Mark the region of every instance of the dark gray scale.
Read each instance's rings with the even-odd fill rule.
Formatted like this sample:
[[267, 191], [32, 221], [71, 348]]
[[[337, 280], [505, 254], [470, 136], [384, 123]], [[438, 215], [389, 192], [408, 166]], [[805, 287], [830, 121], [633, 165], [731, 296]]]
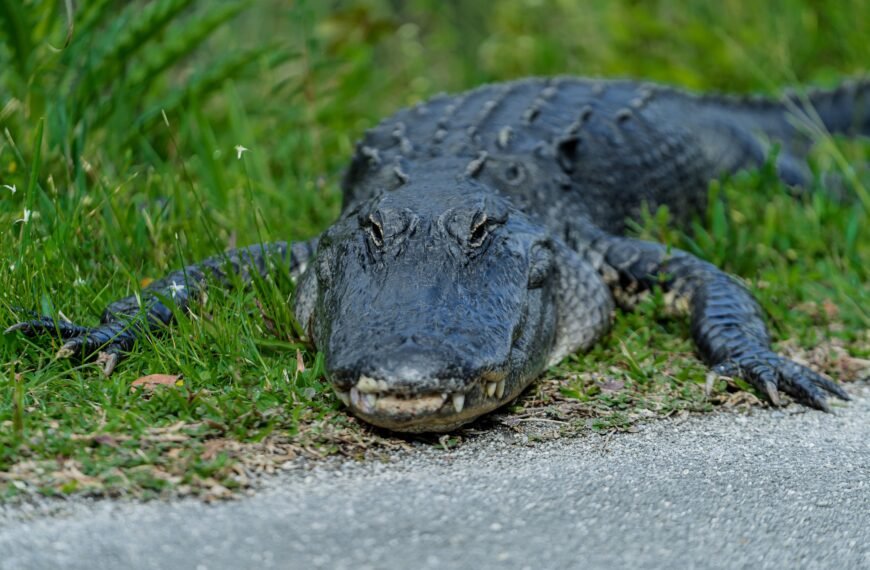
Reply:
[[495, 105], [476, 117], [474, 122], [475, 132], [478, 136], [475, 141], [481, 150], [485, 150], [494, 155], [505, 153], [513, 153], [516, 149], [531, 148], [530, 139], [527, 130], [522, 128], [523, 115], [539, 95], [542, 88], [543, 80], [534, 79], [507, 83], [502, 86], [481, 88], [479, 91], [488, 95], [482, 102], [482, 111], [486, 107], [488, 101], [496, 101]]
[[683, 131], [673, 128], [668, 132], [657, 124], [654, 112], [649, 109], [654, 99], [654, 89], [627, 82], [605, 83], [567, 79], [538, 85], [541, 94], [533, 99], [513, 133], [515, 142], [509, 149], [527, 161], [535, 161], [539, 168], [552, 174], [545, 181], [534, 179], [536, 189], [548, 187], [550, 197], [530, 206], [538, 210], [545, 222], [566, 219], [566, 212], [593, 218], [609, 231], [622, 232], [625, 217], [638, 217], [643, 204], [672, 203], [678, 209], [688, 201], [671, 200], [674, 176], [702, 186], [706, 183], [706, 165]]
[[[411, 181], [414, 163], [424, 157], [432, 157], [433, 149], [439, 145], [433, 138], [433, 125], [445, 125], [456, 106], [458, 96], [439, 94], [411, 108], [403, 109], [365, 132], [357, 146], [342, 180], [343, 200], [345, 207], [357, 203], [379, 193], [395, 190]], [[439, 141], [446, 137], [446, 132], [442, 135], [438, 133]]]
[[490, 117], [495, 115], [519, 95], [508, 86], [508, 93], [503, 92], [506, 86], [487, 86], [469, 92], [457, 104], [446, 125], [449, 131], [442, 144], [445, 151], [452, 156], [476, 156], [480, 150], [487, 150], [483, 141], [490, 135], [481, 128], [491, 121]]
[[[695, 137], [689, 130], [672, 121], [667, 121], [656, 105], [656, 93], [650, 90], [642, 90], [626, 106], [617, 110], [613, 117], [613, 123], [620, 133], [621, 139], [615, 152], [619, 157], [615, 164], [622, 207], [618, 211], [625, 218], [638, 219], [644, 205], [654, 210], [661, 205], [668, 205], [677, 220], [686, 221], [690, 216], [703, 210], [706, 185], [710, 177], [711, 167]], [[686, 193], [681, 190], [686, 187], [697, 188], [696, 192]]]
[[474, 148], [484, 148], [484, 141], [483, 137], [492, 135], [492, 125], [491, 120], [493, 116], [506, 101], [509, 101], [514, 94], [512, 89], [513, 85], [509, 84], [497, 87], [491, 94], [491, 97], [484, 101], [478, 114], [466, 129], [469, 144]]

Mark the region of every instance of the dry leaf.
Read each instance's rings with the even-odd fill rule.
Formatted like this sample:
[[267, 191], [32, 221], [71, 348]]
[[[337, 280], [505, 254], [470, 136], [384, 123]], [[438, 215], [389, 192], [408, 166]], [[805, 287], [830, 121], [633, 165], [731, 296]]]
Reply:
[[301, 351], [298, 348], [296, 351], [296, 362], [297, 364], [296, 369], [297, 373], [301, 373], [305, 371], [305, 367]]
[[833, 303], [830, 299], [825, 299], [822, 304], [823, 309], [827, 318], [829, 321], [837, 319], [839, 315], [839, 309], [837, 305]]
[[110, 447], [118, 447], [118, 441], [113, 437], [107, 434], [100, 434], [93, 437], [92, 441], [96, 444], [104, 445]]
[[133, 381], [130, 388], [135, 388], [140, 387], [147, 390], [152, 390], [158, 386], [183, 386], [183, 375], [151, 374], [139, 378]]

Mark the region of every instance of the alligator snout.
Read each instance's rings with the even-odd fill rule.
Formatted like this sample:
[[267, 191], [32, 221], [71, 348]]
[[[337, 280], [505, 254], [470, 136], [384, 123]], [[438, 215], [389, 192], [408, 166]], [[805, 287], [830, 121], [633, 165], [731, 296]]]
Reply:
[[[440, 388], [436, 391], [411, 391], [407, 389], [408, 384], [393, 379], [385, 380], [363, 374], [346, 390], [335, 384], [335, 390], [339, 398], [359, 416], [372, 424], [398, 431], [444, 431], [452, 429], [502, 405], [512, 397], [508, 384], [506, 372], [487, 371], [470, 378], [443, 378], [435, 380]], [[462, 386], [451, 391], [447, 386]]]
[[484, 351], [461, 338], [451, 340], [449, 335], [440, 340], [421, 334], [381, 337], [381, 347], [369, 342], [367, 350], [358, 352], [346, 350], [335, 353], [326, 361], [330, 379], [338, 396], [355, 414], [376, 425], [399, 431], [437, 431], [451, 429], [503, 404], [511, 393], [508, 380], [509, 345], [500, 351]]

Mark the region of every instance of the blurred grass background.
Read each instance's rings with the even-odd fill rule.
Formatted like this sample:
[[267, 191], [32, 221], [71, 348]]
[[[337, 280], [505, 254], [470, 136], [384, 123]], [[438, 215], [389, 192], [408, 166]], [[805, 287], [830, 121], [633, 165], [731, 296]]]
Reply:
[[[435, 94], [528, 75], [565, 74], [646, 78], [694, 89], [775, 94], [785, 85], [832, 86], [845, 77], [868, 72], [870, 2], [858, 0], [683, 1], [456, 0], [368, 1], [188, 0], [119, 1], [0, 0], [0, 325], [7, 326], [22, 317], [19, 306], [93, 325], [106, 304], [172, 269], [237, 244], [310, 237], [330, 223], [340, 209], [339, 175], [359, 134], [390, 112]], [[344, 415], [320, 381], [318, 360], [285, 331], [290, 288], [278, 284], [264, 291], [213, 294], [197, 319], [184, 319], [168, 337], [147, 340], [109, 381], [100, 378], [95, 368], [51, 360], [57, 344], [0, 337], [0, 472], [7, 474], [7, 492], [41, 491], [198, 489], [242, 484], [231, 467], [243, 457], [228, 450], [204, 453], [203, 442], [221, 439], [258, 443], [278, 434], [287, 442], [332, 452], [366, 430]], [[715, 202], [689, 235], [668, 228], [666, 211], [650, 217], [639, 232], [689, 249], [753, 281], [782, 338], [793, 338], [805, 348], [833, 338], [854, 353], [866, 355], [869, 300], [867, 211], [858, 204], [832, 202], [821, 193], [799, 201], [787, 196], [768, 170], [714, 187], [728, 202]], [[669, 411], [706, 408], [702, 369], [692, 357], [684, 323], [667, 321], [654, 298], [644, 312], [627, 316], [611, 338], [590, 356], [573, 359], [555, 371], [563, 396], [589, 403], [606, 425], [618, 425], [638, 407]], [[818, 172], [865, 164], [868, 147], [824, 140], [814, 158]], [[156, 372], [185, 373], [185, 387], [144, 398], [128, 391], [132, 378]], [[589, 369], [620, 378], [625, 390], [603, 393]], [[159, 439], [169, 426], [185, 436], [174, 443]], [[675, 333], [651, 350], [650, 335]], [[305, 370], [298, 373], [294, 350], [300, 348]], [[249, 149], [239, 160], [236, 145]]]

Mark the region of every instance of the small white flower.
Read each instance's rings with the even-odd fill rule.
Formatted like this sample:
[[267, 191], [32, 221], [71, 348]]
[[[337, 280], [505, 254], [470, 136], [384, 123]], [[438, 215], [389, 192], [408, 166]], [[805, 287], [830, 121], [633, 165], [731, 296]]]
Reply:
[[80, 287], [86, 284], [85, 280], [78, 276], [73, 282], [73, 286], [76, 287]]
[[14, 224], [15, 223], [23, 223], [25, 224], [29, 222], [32, 216], [32, 211], [25, 208], [23, 212], [23, 218], [15, 220]]
[[9, 265], [9, 270], [10, 272], [14, 272], [16, 268], [16, 264], [13, 263]]
[[3, 187], [8, 189], [13, 193], [11, 194], [15, 194], [17, 191], [16, 185], [8, 185], [4, 184]]
[[250, 149], [247, 148], [242, 145], [235, 145], [235, 150], [237, 154], [237, 159], [241, 159], [244, 152], [248, 152]]
[[172, 298], [175, 299], [178, 294], [184, 291], [185, 287], [184, 284], [179, 284], [173, 281], [169, 286], [171, 293]]

